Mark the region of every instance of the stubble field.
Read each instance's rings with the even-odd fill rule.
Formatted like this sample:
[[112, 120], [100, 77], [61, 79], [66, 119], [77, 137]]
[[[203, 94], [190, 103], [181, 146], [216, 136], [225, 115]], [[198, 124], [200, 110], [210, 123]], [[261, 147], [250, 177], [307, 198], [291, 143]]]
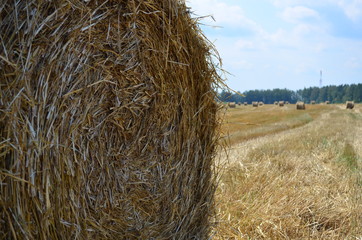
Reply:
[[306, 110], [296, 110], [294, 104], [283, 106], [267, 105], [255, 108], [248, 106], [238, 106], [234, 109], [224, 110], [222, 130], [226, 147], [220, 150], [217, 161], [220, 168], [219, 185], [216, 196], [218, 223], [215, 228], [216, 239], [362, 239], [362, 179], [361, 175], [362, 165], [362, 105], [356, 105], [353, 110], [347, 110], [344, 105], [306, 105]]

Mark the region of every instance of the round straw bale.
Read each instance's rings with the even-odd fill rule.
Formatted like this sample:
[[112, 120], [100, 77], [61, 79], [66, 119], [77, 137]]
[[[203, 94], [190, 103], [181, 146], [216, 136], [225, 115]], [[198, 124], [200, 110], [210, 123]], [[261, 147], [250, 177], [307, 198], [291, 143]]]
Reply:
[[282, 107], [284, 106], [284, 101], [279, 101], [279, 106]]
[[274, 105], [278, 105], [278, 101], [276, 101], [275, 100]]
[[249, 104], [246, 102], [244, 102], [244, 106], [247, 106]]
[[236, 108], [236, 103], [234, 102], [229, 102], [228, 105], [229, 108]]
[[261, 101], [259, 102], [258, 103], [259, 106], [263, 106], [265, 104]]
[[240, 106], [241, 106], [241, 102], [236, 103]]
[[354, 107], [354, 101], [347, 101], [346, 104], [346, 109], [353, 109]]
[[214, 90], [220, 82], [215, 63], [211, 62], [215, 53], [211, 44], [203, 37], [197, 24], [183, 1], [174, 0], [162, 1], [149, 0], [119, 1], [104, 1], [60, 0], [56, 1], [34, 0], [21, 1], [3, 0], [0, 7], [0, 103], [3, 107], [0, 112], [0, 231], [1, 239], [209, 239], [214, 208], [213, 199], [215, 188], [214, 157], [218, 139], [217, 96]]
[[312, 100], [311, 103], [312, 105], [316, 104], [316, 101]]
[[285, 104], [288, 105], [289, 103], [289, 101], [286, 101]]
[[298, 101], [296, 104], [296, 109], [299, 110], [305, 110], [305, 103], [301, 101]]
[[325, 101], [325, 104], [330, 104], [330, 101]]
[[252, 103], [253, 108], [254, 107], [258, 107], [258, 102], [254, 101]]

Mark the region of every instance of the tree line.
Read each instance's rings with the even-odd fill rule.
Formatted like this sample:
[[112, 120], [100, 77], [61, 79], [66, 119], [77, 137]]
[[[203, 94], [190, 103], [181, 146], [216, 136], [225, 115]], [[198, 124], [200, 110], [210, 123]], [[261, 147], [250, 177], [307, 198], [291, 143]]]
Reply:
[[353, 101], [356, 103], [362, 103], [362, 84], [353, 84], [349, 85], [345, 84], [344, 85], [334, 86], [333, 85], [320, 88], [318, 87], [310, 87], [295, 91], [284, 89], [262, 90], [251, 90], [243, 92], [232, 92], [224, 90], [219, 94], [219, 100], [223, 102], [239, 102], [241, 103], [246, 102], [250, 103], [254, 101], [263, 102], [266, 104], [271, 104], [277, 101], [287, 101], [291, 103], [295, 103], [298, 101], [303, 101], [309, 104], [311, 101], [315, 101], [318, 103], [328, 101], [332, 103], [343, 103], [347, 101]]

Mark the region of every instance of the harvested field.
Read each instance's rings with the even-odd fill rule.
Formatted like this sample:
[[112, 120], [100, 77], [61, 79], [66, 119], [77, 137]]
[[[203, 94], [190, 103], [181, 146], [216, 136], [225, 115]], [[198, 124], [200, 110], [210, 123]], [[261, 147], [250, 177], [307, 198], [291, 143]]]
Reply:
[[287, 106], [280, 108], [274, 105], [266, 105], [253, 111], [244, 109], [226, 112], [223, 130], [229, 134], [231, 146], [227, 149], [228, 159], [224, 151], [220, 151], [219, 160], [223, 167], [216, 198], [218, 215], [220, 224], [215, 228], [217, 239], [362, 239], [362, 233], [362, 127], [362, 104], [357, 104], [351, 111], [345, 111], [345, 105], [332, 105], [311, 105], [304, 111], [296, 111], [294, 106]]

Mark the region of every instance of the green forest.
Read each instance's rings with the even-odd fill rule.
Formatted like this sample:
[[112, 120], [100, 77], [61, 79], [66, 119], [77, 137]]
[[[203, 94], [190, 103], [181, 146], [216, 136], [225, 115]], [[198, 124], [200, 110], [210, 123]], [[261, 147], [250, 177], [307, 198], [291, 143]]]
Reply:
[[356, 103], [362, 103], [362, 84], [350, 84], [352, 85], [326, 86], [321, 88], [317, 87], [313, 87], [305, 88], [301, 90], [294, 91], [286, 89], [260, 90], [253, 90], [242, 92], [244, 93], [227, 91], [223, 90], [219, 95], [219, 100], [223, 102], [246, 102], [250, 103], [253, 101], [261, 101], [267, 104], [271, 104], [277, 101], [287, 101], [291, 103], [294, 103], [298, 101], [303, 101], [306, 103], [310, 103], [311, 101], [315, 101], [318, 103], [329, 101], [332, 103], [343, 103], [347, 101], [353, 101]]

